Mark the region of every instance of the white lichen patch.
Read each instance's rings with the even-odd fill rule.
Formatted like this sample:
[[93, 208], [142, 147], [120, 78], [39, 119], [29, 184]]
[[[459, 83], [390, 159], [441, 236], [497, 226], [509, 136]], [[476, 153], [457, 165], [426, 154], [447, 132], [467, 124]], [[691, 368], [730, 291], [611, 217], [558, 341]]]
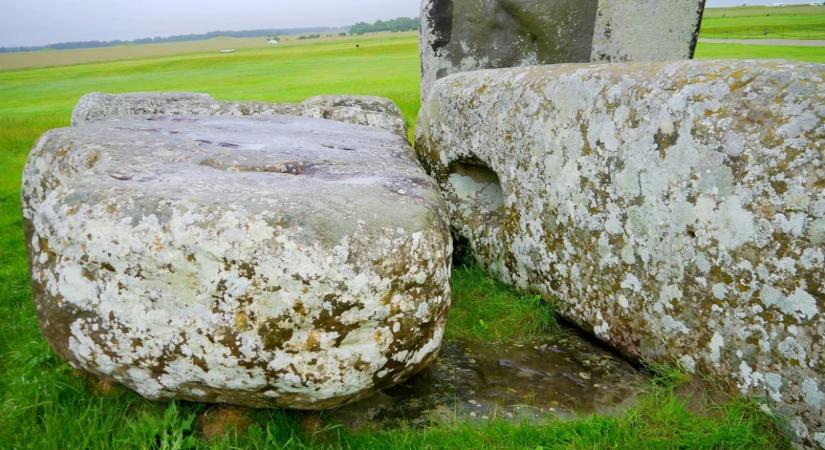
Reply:
[[433, 182], [416, 163], [405, 139], [394, 132], [325, 120], [279, 116], [267, 120], [186, 116], [99, 120], [47, 133], [32, 152], [24, 173], [23, 202], [34, 290], [44, 334], [56, 351], [75, 366], [130, 387], [145, 397], [314, 409], [335, 407], [403, 381], [433, 359], [440, 346], [450, 300], [449, 284], [452, 247], [443, 204]]
[[[559, 312], [627, 353], [652, 361], [680, 362], [684, 368], [710, 373], [748, 395], [769, 395], [777, 411], [798, 417], [806, 429], [822, 429], [825, 419], [821, 406], [825, 325], [825, 259], [823, 255], [825, 204], [825, 107], [825, 66], [777, 61], [715, 63], [711, 61], [606, 65], [564, 65], [478, 71], [450, 76], [437, 82], [419, 117], [416, 144], [419, 157], [440, 183], [450, 211], [451, 224], [482, 264], [504, 281], [560, 299]], [[504, 206], [492, 212], [460, 197], [450, 179], [457, 161], [483, 166], [499, 178]]]

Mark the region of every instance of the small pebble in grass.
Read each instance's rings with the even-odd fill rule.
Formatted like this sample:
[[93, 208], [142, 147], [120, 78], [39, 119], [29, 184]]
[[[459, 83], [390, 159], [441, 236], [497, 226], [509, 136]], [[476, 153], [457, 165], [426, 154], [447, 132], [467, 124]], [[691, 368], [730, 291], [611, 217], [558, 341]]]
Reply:
[[204, 439], [208, 441], [212, 441], [233, 433], [242, 434], [247, 432], [251, 423], [248, 409], [240, 407], [223, 405], [209, 408], [198, 416], [198, 424]]
[[105, 397], [116, 395], [118, 393], [122, 391], [119, 386], [107, 380], [100, 379], [94, 381], [92, 385], [91, 389], [94, 395]]
[[301, 432], [307, 436], [313, 436], [321, 432], [324, 428], [324, 422], [319, 413], [311, 412], [306, 412], [302, 417], [300, 423]]

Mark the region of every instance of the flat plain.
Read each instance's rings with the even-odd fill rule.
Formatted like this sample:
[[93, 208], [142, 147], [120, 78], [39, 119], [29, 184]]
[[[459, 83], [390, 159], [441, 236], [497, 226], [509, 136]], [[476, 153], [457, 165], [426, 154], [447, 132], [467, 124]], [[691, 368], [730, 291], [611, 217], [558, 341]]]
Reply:
[[[0, 53], [0, 70], [15, 70], [28, 68], [53, 67], [98, 62], [116, 61], [184, 55], [197, 53], [210, 52], [218, 53], [222, 50], [261, 49], [275, 47], [310, 45], [319, 41], [332, 41], [342, 39], [336, 32], [323, 33], [321, 39], [298, 39], [299, 35], [280, 36], [278, 44], [269, 44], [265, 37], [244, 38], [222, 37], [203, 40], [149, 44], [128, 44], [98, 48], [84, 48], [65, 50], [43, 50], [27, 52]], [[366, 37], [367, 40], [384, 38], [388, 33], [377, 33]]]
[[791, 5], [782, 7], [760, 6], [725, 8], [711, 8], [707, 9], [704, 17], [701, 36], [705, 38], [726, 39], [808, 39], [825, 40], [825, 6], [801, 5]]
[[[282, 46], [243, 48], [235, 42], [236, 53], [218, 54], [213, 48], [185, 50], [175, 55], [130, 54], [125, 60], [67, 65], [52, 59], [58, 67], [0, 71], [0, 277], [0, 439], [1, 449], [127, 448], [150, 449], [222, 448], [517, 448], [603, 449], [720, 448], [730, 449], [787, 448], [782, 424], [760, 412], [754, 403], [727, 398], [699, 410], [694, 407], [697, 383], [666, 367], [652, 368], [657, 376], [645, 400], [629, 411], [613, 416], [589, 416], [544, 424], [478, 423], [455, 423], [430, 427], [352, 432], [322, 421], [324, 416], [281, 410], [234, 412], [220, 425], [228, 431], [207, 440], [202, 418], [215, 408], [191, 403], [151, 403], [123, 390], [82, 376], [54, 356], [40, 335], [29, 285], [19, 199], [22, 166], [36, 138], [49, 129], [68, 126], [72, 106], [87, 92], [172, 91], [206, 92], [220, 99], [295, 102], [318, 94], [363, 94], [387, 96], [400, 106], [410, 127], [419, 109], [419, 60], [416, 34], [401, 33], [372, 36], [339, 38], [286, 43]], [[515, 292], [489, 279], [483, 272], [469, 264], [455, 269], [454, 302], [448, 334], [452, 338], [494, 343], [514, 342], [553, 331], [552, 306], [527, 293]], [[700, 45], [698, 58], [783, 58], [825, 63], [825, 51], [814, 48]]]

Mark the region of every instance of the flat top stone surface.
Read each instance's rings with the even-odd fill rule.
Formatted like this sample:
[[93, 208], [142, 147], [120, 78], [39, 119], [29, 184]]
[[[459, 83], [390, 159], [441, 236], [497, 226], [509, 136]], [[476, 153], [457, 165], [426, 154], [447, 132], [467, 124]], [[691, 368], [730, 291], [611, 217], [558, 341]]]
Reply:
[[418, 228], [423, 209], [416, 207], [422, 197], [433, 197], [432, 183], [422, 172], [403, 138], [385, 130], [319, 119], [285, 116], [262, 119], [192, 116], [112, 119], [52, 132], [85, 156], [95, 174], [75, 178], [72, 182], [78, 196], [87, 196], [90, 202], [100, 195], [111, 196], [114, 192], [141, 192], [140, 205], [165, 200], [208, 204], [212, 208], [222, 204], [229, 209], [243, 207], [248, 213], [278, 211], [286, 223], [298, 222], [312, 230], [325, 233], [324, 240], [334, 243], [365, 218], [374, 227], [392, 226]]
[[272, 103], [248, 101], [237, 102], [227, 101], [219, 101], [206, 94], [198, 93], [181, 93], [145, 92], [120, 94], [90, 93], [81, 98], [72, 113], [72, 125], [79, 125], [83, 123], [114, 118], [172, 116], [207, 116], [264, 118], [285, 115], [327, 119], [348, 123], [376, 127], [395, 132], [406, 138], [408, 133], [402, 112], [392, 101], [386, 98], [372, 96], [339, 96], [331, 95], [311, 97], [299, 104], [287, 103]]

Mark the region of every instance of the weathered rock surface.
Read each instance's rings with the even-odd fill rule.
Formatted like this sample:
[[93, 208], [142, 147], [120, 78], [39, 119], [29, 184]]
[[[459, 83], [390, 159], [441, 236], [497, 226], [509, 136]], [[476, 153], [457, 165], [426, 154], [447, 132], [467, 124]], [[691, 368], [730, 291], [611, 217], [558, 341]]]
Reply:
[[541, 64], [600, 62], [659, 61], [691, 58], [695, 48], [704, 7], [705, 0], [421, 0], [422, 99], [426, 99], [435, 80], [454, 73], [487, 68], [499, 68]]
[[497, 346], [453, 341], [446, 342], [437, 360], [418, 375], [400, 385], [343, 408], [325, 414], [328, 418], [351, 429], [415, 426], [426, 426], [441, 423], [453, 423], [457, 420], [479, 421], [504, 420], [520, 423], [526, 420], [537, 423], [589, 414], [613, 414], [634, 406], [650, 386], [650, 378], [615, 355], [585, 339], [578, 330], [563, 329], [559, 334], [528, 343]]
[[594, 65], [566, 65], [478, 71], [441, 79], [419, 117], [416, 143], [419, 156], [439, 182], [447, 200], [455, 233], [468, 242], [476, 258], [502, 280], [560, 299], [559, 312], [628, 354], [653, 361], [678, 361], [687, 371], [700, 371], [729, 382], [747, 395], [764, 396], [773, 410], [789, 418], [800, 441], [825, 445], [825, 276], [825, 66], [777, 61], [727, 61]]
[[87, 122], [116, 117], [179, 115], [252, 117], [270, 117], [280, 115], [291, 115], [329, 119], [338, 121], [387, 129], [407, 138], [407, 129], [401, 110], [390, 100], [382, 97], [362, 96], [322, 96], [312, 97], [299, 104], [251, 102], [219, 102], [207, 94], [191, 93], [140, 93], [118, 94], [90, 93], [81, 98], [72, 115], [72, 124], [77, 125]]
[[332, 408], [401, 382], [433, 360], [440, 346], [449, 302], [451, 240], [443, 202], [433, 181], [420, 168], [405, 138], [387, 130], [318, 119], [277, 115], [267, 119], [191, 116], [157, 116], [153, 117], [101, 120], [47, 133], [36, 145], [25, 168], [22, 196], [34, 294], [42, 329], [53, 348], [72, 364], [105, 379], [117, 381], [152, 399], [173, 398], [261, 407], [276, 406], [310, 409]]

